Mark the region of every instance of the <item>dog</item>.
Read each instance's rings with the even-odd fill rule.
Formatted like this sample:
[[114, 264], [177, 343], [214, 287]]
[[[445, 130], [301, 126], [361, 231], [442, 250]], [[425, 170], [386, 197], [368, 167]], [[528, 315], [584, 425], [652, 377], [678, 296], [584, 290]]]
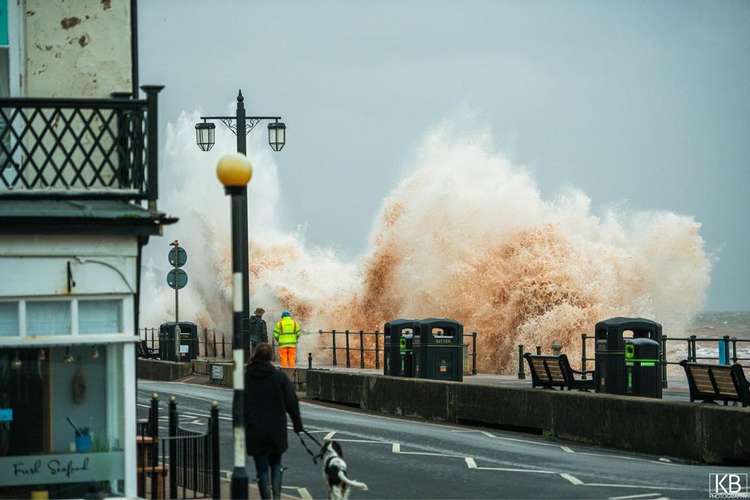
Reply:
[[347, 500], [352, 487], [357, 488], [363, 491], [368, 491], [367, 485], [361, 482], [352, 480], [347, 477], [347, 465], [343, 458], [343, 452], [340, 444], [335, 441], [326, 441], [322, 446], [320, 454], [324, 467], [324, 477], [328, 485], [328, 500]]

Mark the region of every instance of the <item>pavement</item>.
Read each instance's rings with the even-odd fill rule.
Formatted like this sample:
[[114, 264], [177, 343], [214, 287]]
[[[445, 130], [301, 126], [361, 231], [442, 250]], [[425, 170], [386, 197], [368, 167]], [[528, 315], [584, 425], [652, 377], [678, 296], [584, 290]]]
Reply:
[[[320, 440], [333, 439], [342, 443], [350, 477], [368, 484], [369, 491], [353, 491], [352, 498], [609, 498], [613, 499], [708, 498], [709, 473], [747, 472], [747, 469], [705, 466], [663, 457], [638, 454], [553, 440], [538, 436], [478, 427], [439, 424], [412, 419], [388, 417], [303, 401], [301, 407], [305, 428]], [[139, 416], [146, 416], [151, 394], [155, 392], [160, 395], [162, 433], [166, 431], [166, 405], [170, 396], [176, 397], [182, 427], [198, 430], [204, 429], [212, 400], [220, 404], [221, 467], [227, 481], [232, 462], [231, 389], [174, 382], [138, 381], [138, 406]], [[320, 464], [314, 464], [296, 436], [289, 431], [290, 447], [283, 460], [286, 467], [284, 496], [288, 498], [327, 498]], [[256, 488], [252, 484], [251, 493], [257, 498]], [[316, 446], [305, 438], [312, 450]]]

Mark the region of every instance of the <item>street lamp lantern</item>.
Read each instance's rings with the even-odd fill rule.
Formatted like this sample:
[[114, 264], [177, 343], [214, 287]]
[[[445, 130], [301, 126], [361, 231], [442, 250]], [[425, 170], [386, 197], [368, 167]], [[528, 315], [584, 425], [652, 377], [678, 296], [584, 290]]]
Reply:
[[204, 151], [208, 151], [211, 150], [215, 143], [215, 124], [210, 122], [203, 122], [195, 125], [196, 133], [196, 141], [199, 148]]
[[284, 123], [276, 121], [268, 124], [269, 140], [269, 144], [273, 150], [277, 152], [282, 150], [285, 144], [286, 127]]
[[227, 190], [235, 188], [244, 188], [250, 182], [253, 172], [252, 165], [245, 155], [239, 154], [228, 154], [221, 157], [217, 165], [217, 177]]

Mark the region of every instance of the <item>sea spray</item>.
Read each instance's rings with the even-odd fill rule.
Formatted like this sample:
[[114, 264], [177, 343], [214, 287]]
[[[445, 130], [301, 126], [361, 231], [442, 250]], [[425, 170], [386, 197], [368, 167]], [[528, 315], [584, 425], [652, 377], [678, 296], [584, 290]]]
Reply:
[[[331, 250], [306, 244], [303, 232], [283, 232], [277, 216], [282, 208], [276, 167], [267, 145], [257, 139], [248, 146], [256, 170], [250, 188], [251, 304], [264, 306], [273, 320], [281, 309], [290, 308], [309, 332], [321, 329], [381, 330], [383, 322], [398, 317], [448, 316], [463, 322], [467, 331], [478, 331], [479, 369], [488, 372], [512, 372], [517, 343], [548, 349], [553, 338], [562, 341], [566, 353], [577, 359], [581, 333], [590, 333], [596, 320], [615, 315], [645, 316], [664, 323], [665, 332], [680, 331], [702, 307], [711, 269], [697, 223], [692, 217], [665, 212], [631, 213], [613, 208], [600, 215], [592, 213], [588, 196], [571, 188], [552, 200], [544, 200], [530, 174], [493, 149], [489, 132], [464, 136], [445, 122], [427, 134], [418, 150], [413, 166], [385, 200], [371, 230], [369, 251], [359, 260], [346, 263]], [[167, 229], [167, 238], [180, 240], [191, 253], [188, 268], [191, 278], [181, 303], [184, 318], [227, 332], [229, 325], [229, 207], [213, 171], [217, 158], [234, 143], [231, 133], [217, 128], [217, 146], [209, 153], [200, 152], [194, 144], [195, 115], [184, 114], [169, 128], [163, 179], [176, 179], [163, 192], [162, 209], [181, 218], [179, 224]], [[149, 245], [150, 269], [144, 285], [144, 325], [170, 320], [172, 291], [158, 284], [167, 265], [155, 264], [164, 257]], [[316, 347], [317, 335], [303, 349]]]

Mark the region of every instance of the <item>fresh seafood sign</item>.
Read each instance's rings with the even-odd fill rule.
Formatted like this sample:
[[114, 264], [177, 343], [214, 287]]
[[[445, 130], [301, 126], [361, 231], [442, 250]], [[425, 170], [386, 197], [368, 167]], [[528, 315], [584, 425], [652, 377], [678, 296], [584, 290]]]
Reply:
[[54, 483], [83, 482], [112, 479], [120, 473], [120, 478], [124, 477], [123, 461], [122, 452], [112, 452], [108, 453], [67, 454], [18, 457], [20, 456], [0, 458], [0, 483], [4, 485], [21, 485]]

